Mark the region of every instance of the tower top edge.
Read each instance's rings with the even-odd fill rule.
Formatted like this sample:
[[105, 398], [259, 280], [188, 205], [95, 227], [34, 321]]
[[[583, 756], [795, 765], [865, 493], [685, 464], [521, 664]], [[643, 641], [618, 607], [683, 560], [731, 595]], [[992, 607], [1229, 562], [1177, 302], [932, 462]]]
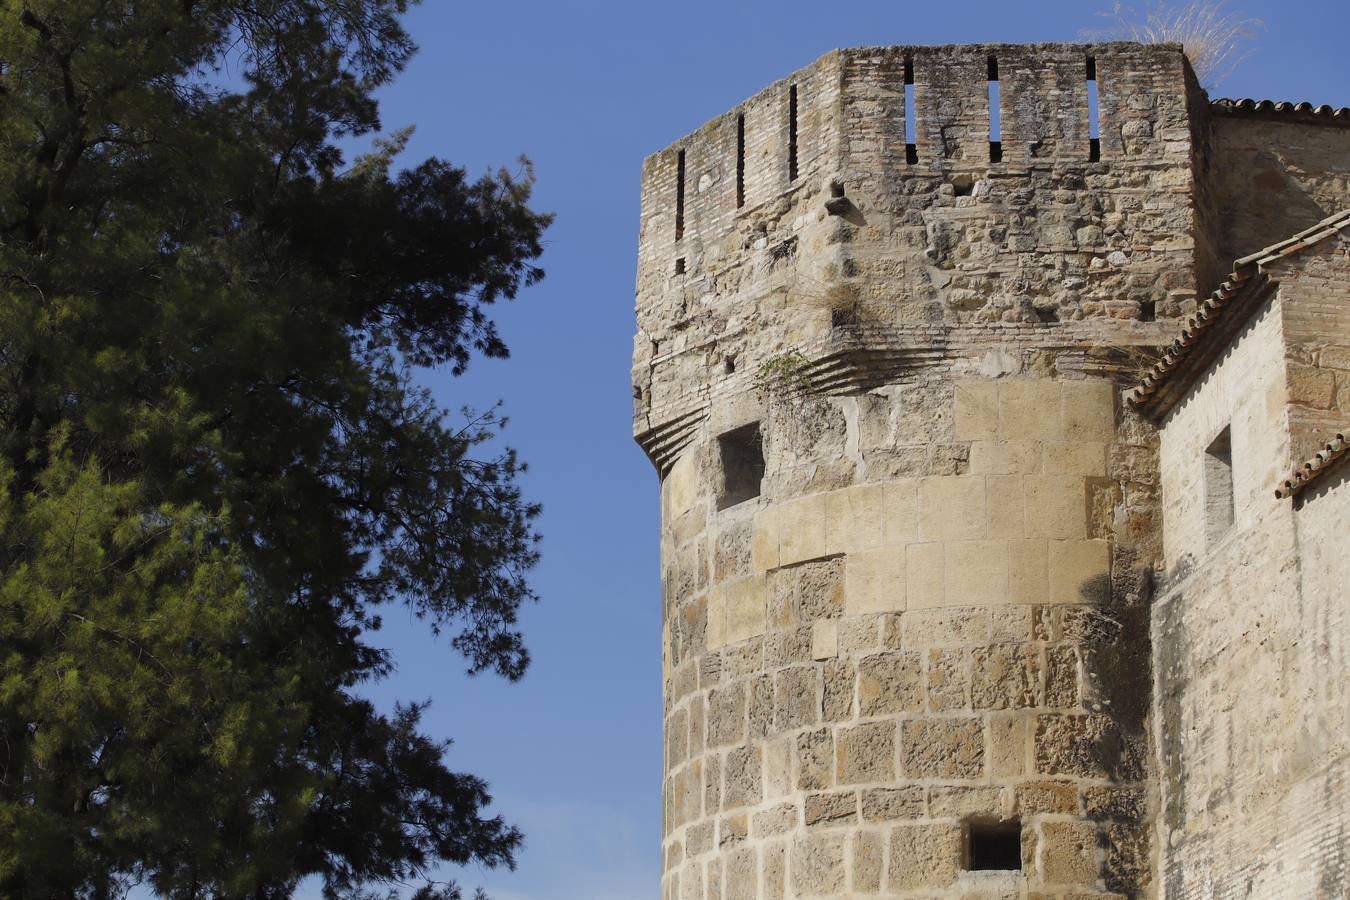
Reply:
[[1105, 41], [1009, 43], [1001, 42], [946, 44], [908, 44], [864, 45], [833, 49], [822, 54], [810, 63], [767, 85], [734, 106], [707, 120], [698, 128], [679, 137], [663, 147], [648, 154], [644, 163], [678, 149], [705, 129], [741, 113], [758, 100], [781, 91], [789, 84], [808, 78], [838, 62], [868, 57], [911, 57], [916, 60], [946, 56], [965, 58], [1011, 52], [1026, 56], [1062, 57], [1072, 54], [1091, 56], [1125, 53], [1136, 56], [1185, 56], [1182, 44], [1172, 42], [1150, 43], [1109, 40]]

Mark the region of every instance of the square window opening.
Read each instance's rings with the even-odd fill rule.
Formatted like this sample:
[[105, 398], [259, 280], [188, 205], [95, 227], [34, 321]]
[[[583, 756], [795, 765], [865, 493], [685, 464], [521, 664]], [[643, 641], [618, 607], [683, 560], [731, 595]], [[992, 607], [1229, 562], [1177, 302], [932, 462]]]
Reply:
[[1206, 449], [1204, 459], [1204, 496], [1207, 542], [1212, 544], [1230, 528], [1234, 521], [1234, 488], [1232, 467], [1231, 426], [1226, 426], [1214, 439]]
[[718, 447], [722, 473], [722, 488], [717, 499], [717, 508], [721, 510], [759, 496], [765, 468], [759, 422], [743, 426], [718, 437]]
[[967, 823], [966, 846], [966, 869], [970, 871], [1021, 871], [1022, 865], [1020, 819], [1005, 821], [972, 821]]

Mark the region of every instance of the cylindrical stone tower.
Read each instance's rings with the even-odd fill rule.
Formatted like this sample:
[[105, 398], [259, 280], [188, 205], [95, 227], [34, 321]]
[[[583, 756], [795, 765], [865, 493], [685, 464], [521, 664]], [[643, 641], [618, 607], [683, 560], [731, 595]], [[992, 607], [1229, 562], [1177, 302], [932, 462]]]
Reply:
[[1166, 343], [1212, 262], [1192, 238], [1207, 201], [1195, 183], [1191, 111], [1200, 96], [1178, 47], [1108, 44], [873, 48], [832, 52], [644, 163], [634, 376], [636, 436], [661, 473], [665, 735], [662, 900], [766, 900], [837, 897], [1130, 897], [1151, 895], [1151, 757], [1147, 742], [1149, 573], [1156, 556], [1154, 431], [1120, 404], [1120, 392], [1150, 348]]

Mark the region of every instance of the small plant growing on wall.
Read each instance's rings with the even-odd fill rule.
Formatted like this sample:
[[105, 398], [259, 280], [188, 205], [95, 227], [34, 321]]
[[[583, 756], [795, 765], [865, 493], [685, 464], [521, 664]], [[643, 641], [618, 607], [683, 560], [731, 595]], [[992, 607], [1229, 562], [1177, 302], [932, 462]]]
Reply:
[[791, 397], [806, 392], [810, 386], [809, 378], [806, 373], [810, 361], [800, 351], [792, 350], [770, 357], [761, 364], [755, 378], [755, 386], [760, 393], [773, 397]]

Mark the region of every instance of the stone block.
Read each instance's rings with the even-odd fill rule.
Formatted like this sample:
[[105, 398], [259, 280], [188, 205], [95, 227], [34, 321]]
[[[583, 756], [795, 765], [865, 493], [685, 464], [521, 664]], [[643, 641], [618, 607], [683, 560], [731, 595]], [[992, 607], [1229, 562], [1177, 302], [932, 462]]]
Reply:
[[797, 837], [791, 846], [791, 882], [795, 896], [837, 895], [845, 889], [846, 882], [845, 861], [845, 846], [846, 834], [839, 831], [813, 831]]
[[954, 606], [976, 606], [1006, 602], [1008, 573], [1007, 542], [1002, 540], [951, 541], [945, 545], [945, 590], [943, 605]]
[[748, 847], [737, 850], [725, 856], [723, 863], [722, 882], [726, 897], [741, 897], [752, 898], [758, 896], [759, 862], [755, 848]]
[[1023, 478], [1012, 475], [986, 476], [986, 534], [993, 539], [1020, 539], [1024, 535], [1026, 512], [1026, 499]]
[[1049, 476], [1058, 474], [1065, 475], [1102, 476], [1106, 475], [1106, 443], [1085, 441], [1077, 443], [1049, 443], [1044, 446], [1044, 475]]
[[705, 643], [707, 651], [714, 651], [728, 644], [726, 633], [726, 592], [724, 587], [720, 585], [714, 585], [708, 592], [706, 596], [705, 613], [707, 619], [705, 627]]
[[794, 782], [792, 770], [793, 766], [794, 750], [796, 742], [794, 737], [788, 736], [764, 742], [763, 747], [765, 767], [764, 774], [764, 783], [766, 799], [774, 799], [784, 797], [793, 790]]
[[880, 892], [883, 860], [883, 845], [881, 833], [873, 831], [858, 831], [853, 834], [851, 845], [850, 888], [855, 894], [875, 894]]
[[808, 794], [805, 800], [803, 821], [806, 826], [821, 825], [837, 825], [857, 822], [859, 801], [857, 792], [851, 791], [835, 791], [833, 792]]
[[1005, 643], [976, 648], [972, 651], [971, 702], [974, 709], [1012, 709], [1038, 706], [1042, 695], [1040, 673], [1039, 649], [1035, 645], [1027, 644]]
[[904, 721], [901, 727], [902, 753], [902, 770], [906, 778], [953, 778], [972, 779], [982, 776], [984, 765], [984, 738], [982, 721], [972, 718], [930, 718]]
[[1063, 437], [1063, 422], [1060, 383], [1053, 380], [1036, 379], [1032, 380], [1014, 380], [1003, 382], [999, 389], [999, 420], [1000, 436], [1005, 440], [1058, 441]]
[[923, 682], [922, 659], [919, 653], [912, 651], [895, 651], [867, 656], [858, 661], [858, 696], [859, 716], [866, 717], [919, 710], [923, 703]]
[[991, 608], [990, 613], [991, 624], [990, 639], [992, 643], [1029, 640], [1036, 639], [1033, 607], [1026, 605], [1005, 605]]
[[1078, 810], [1078, 793], [1076, 785], [1071, 782], [1055, 781], [1022, 782], [1015, 787], [1015, 804], [1017, 814], [1025, 818], [1042, 815], [1055, 815], [1076, 814]]
[[740, 744], [746, 740], [747, 683], [743, 681], [710, 690], [708, 694], [708, 746], [713, 747]]
[[1046, 602], [1049, 593], [1048, 568], [1048, 542], [1043, 539], [1010, 541], [1008, 546], [1009, 566], [1008, 601], [1017, 604], [1038, 604]]
[[798, 826], [799, 812], [797, 804], [790, 803], [781, 803], [767, 809], [754, 813], [751, 820], [751, 834], [756, 838], [770, 837], [787, 833], [793, 830]]
[[1077, 649], [1070, 645], [1046, 647], [1045, 705], [1052, 708], [1069, 708], [1078, 707], [1080, 698], [1079, 683], [1079, 658]]
[[856, 671], [853, 661], [845, 659], [832, 659], [827, 662], [823, 670], [823, 716], [825, 721], [832, 722], [846, 721], [853, 718]]
[[1021, 776], [1028, 771], [1029, 741], [1033, 719], [1026, 714], [990, 715], [988, 720], [989, 753], [988, 768], [990, 776], [997, 778]]
[[1114, 387], [1107, 381], [1062, 381], [1063, 439], [1067, 443], [1090, 442], [1111, 442], [1114, 438], [1115, 432]]
[[889, 891], [901, 891], [917, 889], [939, 890], [956, 882], [962, 847], [962, 831], [959, 825], [947, 823], [934, 824], [901, 824], [891, 830], [889, 844], [889, 857], [886, 883]]
[[935, 819], [952, 818], [964, 819], [970, 817], [1002, 819], [1011, 813], [1011, 803], [1005, 803], [1003, 787], [990, 785], [972, 786], [934, 785], [928, 788], [928, 816]]
[[905, 550], [905, 603], [907, 609], [918, 609], [945, 606], [945, 580], [944, 545], [940, 543], [909, 544]]
[[766, 843], [761, 850], [761, 872], [762, 900], [781, 900], [785, 897], [787, 860], [786, 843], [781, 841]]
[[826, 538], [825, 553], [830, 554], [849, 554], [881, 546], [884, 540], [884, 486], [878, 483], [854, 486], [826, 493]]
[[894, 623], [889, 630], [896, 633], [888, 637], [887, 645], [907, 648], [966, 645], [987, 642], [989, 627], [989, 612], [987, 608], [951, 607], [952, 608], [910, 610], [893, 619]]
[[969, 469], [970, 474], [999, 475], [1042, 474], [1042, 443], [1034, 441], [973, 441], [970, 446]]
[[895, 776], [895, 722], [882, 721], [862, 724], [839, 729], [836, 742], [836, 782], [841, 785], [891, 781]]
[[887, 821], [924, 818], [925, 814], [925, 788], [915, 785], [870, 789], [862, 791], [861, 804], [863, 819], [867, 821]]
[[691, 509], [697, 500], [699, 490], [695, 454], [687, 452], [680, 456], [667, 474], [662, 484], [666, 503], [665, 520], [671, 521]]
[[784, 566], [826, 555], [826, 507], [825, 494], [814, 494], [781, 504], [778, 522], [778, 544], [779, 564]]
[[820, 702], [819, 670], [815, 665], [789, 667], [774, 673], [774, 712], [773, 727], [776, 732], [790, 731], [800, 727], [817, 724], [820, 720]]
[[779, 567], [779, 536], [778, 532], [779, 510], [772, 507], [757, 513], [754, 518], [752, 544], [752, 567], [758, 573]]
[[940, 712], [968, 708], [969, 673], [967, 653], [961, 649], [935, 649], [927, 651], [926, 689], [927, 709], [933, 712]]
[[766, 595], [765, 578], [761, 576], [752, 576], [727, 582], [722, 585], [725, 623], [725, 640], [727, 644], [733, 644], [763, 634], [766, 624]]
[[919, 538], [924, 541], [972, 540], [985, 537], [986, 505], [984, 477], [972, 475], [930, 476], [921, 480], [919, 486]]
[[852, 615], [839, 621], [839, 645], [841, 655], [850, 655], [881, 648], [881, 624], [886, 616], [871, 614], [873, 615]]
[[1086, 536], [1087, 509], [1084, 477], [1078, 476], [1044, 476], [1026, 476], [1026, 538], [1081, 539]]
[[1074, 540], [1070, 541], [1051, 541], [1048, 546], [1048, 602], [1055, 604], [1086, 603], [1103, 603], [1110, 595], [1110, 543], [1105, 540]]
[[811, 630], [811, 655], [813, 660], [822, 661], [836, 657], [839, 651], [838, 628], [837, 619], [820, 619], [812, 623]]
[[1098, 878], [1096, 827], [1088, 823], [1049, 821], [1040, 824], [1040, 877], [1046, 884], [1094, 886]]
[[851, 553], [844, 559], [845, 579], [845, 614], [851, 616], [899, 611], [905, 609], [906, 597], [905, 564], [906, 560], [904, 547], [885, 547]]
[[919, 531], [919, 479], [907, 478], [885, 482], [883, 489], [883, 537], [886, 544], [893, 545], [906, 543], [917, 539]]
[[999, 383], [991, 381], [957, 382], [954, 389], [955, 423], [955, 437], [956, 441], [979, 440], [991, 440], [999, 435]]
[[1122, 770], [1121, 743], [1117, 727], [1107, 716], [1094, 714], [1054, 714], [1038, 716], [1034, 740], [1034, 754], [1036, 771], [1044, 775], [1086, 778], [1111, 778]]
[[834, 753], [834, 742], [830, 729], [818, 729], [799, 734], [796, 738], [796, 756], [795, 767], [797, 788], [804, 790], [822, 789], [833, 785]]
[[761, 803], [763, 796], [761, 751], [758, 746], [733, 748], [725, 755], [725, 785], [722, 792], [721, 809], [733, 809], [745, 806], [752, 806]]

